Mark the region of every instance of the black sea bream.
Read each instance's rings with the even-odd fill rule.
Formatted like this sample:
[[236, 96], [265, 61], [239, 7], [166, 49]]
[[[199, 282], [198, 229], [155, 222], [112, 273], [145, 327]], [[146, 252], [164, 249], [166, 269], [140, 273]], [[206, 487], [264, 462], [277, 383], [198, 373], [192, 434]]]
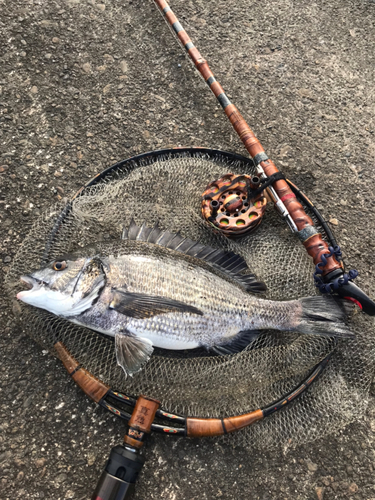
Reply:
[[220, 354], [230, 354], [241, 350], [258, 336], [262, 330], [271, 329], [340, 337], [354, 337], [345, 324], [345, 304], [330, 297], [313, 297], [281, 302], [262, 299], [252, 294], [264, 291], [266, 287], [250, 273], [243, 258], [233, 253], [215, 249], [157, 228], [137, 227], [133, 221], [121, 240], [108, 243], [99, 243], [58, 259], [32, 274], [21, 278], [31, 289], [18, 293], [17, 298], [30, 305], [47, 310], [70, 321], [115, 338], [117, 361], [127, 374], [137, 373], [153, 353], [153, 346], [171, 350], [184, 350], [202, 347]]

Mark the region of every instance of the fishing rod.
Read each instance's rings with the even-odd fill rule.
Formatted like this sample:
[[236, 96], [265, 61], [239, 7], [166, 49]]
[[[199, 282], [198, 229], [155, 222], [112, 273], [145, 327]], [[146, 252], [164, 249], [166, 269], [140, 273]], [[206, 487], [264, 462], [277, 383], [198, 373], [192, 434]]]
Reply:
[[[255, 164], [256, 172], [260, 179], [262, 188], [267, 190], [277, 210], [286, 221], [291, 230], [300, 240], [313, 260], [315, 267], [314, 277], [316, 285], [322, 293], [336, 293], [342, 297], [355, 302], [363, 311], [371, 316], [375, 316], [375, 303], [357, 286], [352, 281], [359, 273], [353, 270], [345, 274], [340, 247], [329, 246], [315, 226], [313, 221], [306, 213], [303, 206], [300, 202], [295, 186], [288, 182], [265, 152], [261, 144], [234, 104], [231, 103], [224, 90], [213, 74], [207, 62], [200, 53], [168, 4], [165, 0], [153, 0], [171, 27], [199, 72], [218, 101]], [[208, 218], [211, 223], [216, 220], [212, 215], [217, 215], [217, 199], [211, 201], [210, 207], [212, 211]], [[214, 183], [213, 190], [222, 189], [222, 184], [218, 185]], [[223, 224], [228, 225], [228, 219], [223, 219]], [[232, 215], [229, 210], [227, 214]]]
[[[113, 343], [100, 334], [74, 326], [67, 327], [63, 322], [44, 315], [24, 323], [38, 329], [36, 337], [40, 343], [54, 349], [72, 378], [85, 393], [103, 408], [129, 423], [123, 443], [113, 449], [91, 500], [124, 500], [130, 498], [144, 461], [140, 451], [148, 434], [154, 432], [182, 437], [203, 437], [224, 435], [251, 425], [278, 413], [274, 427], [267, 427], [266, 432], [280, 428], [285, 436], [285, 428], [292, 431], [292, 439], [297, 443], [296, 432], [299, 420], [294, 415], [307, 415], [306, 420], [313, 421], [319, 413], [319, 408], [308, 418], [309, 410], [316, 403], [317, 393], [309, 400], [306, 393], [325, 370], [336, 347], [336, 341], [330, 339], [318, 345], [312, 342], [310, 347], [298, 347], [299, 339], [288, 346], [265, 342], [236, 359], [210, 364], [199, 363], [176, 369], [177, 363], [155, 362], [157, 366], [132, 386], [128, 381], [125, 387], [116, 373]], [[81, 240], [82, 224], [88, 224], [88, 219], [75, 212], [74, 203], [80, 199], [98, 202], [96, 210], [106, 209], [111, 215], [92, 219], [99, 227], [89, 235], [91, 241], [100, 234], [102, 222], [117, 232], [112, 214], [122, 206], [116, 204], [118, 199], [129, 200], [128, 196], [122, 196], [123, 191], [117, 191], [116, 199], [99, 194], [102, 202], [92, 196], [91, 187], [98, 185], [98, 193], [104, 185], [110, 186], [114, 180], [121, 182], [132, 172], [138, 168], [185, 158], [200, 159], [199, 173], [206, 173], [206, 166], [215, 160], [220, 167], [236, 165], [235, 171], [253, 171], [254, 163], [257, 175], [252, 176], [228, 174], [219, 179], [221, 186], [215, 196], [224, 197], [226, 201], [217, 201], [210, 193], [216, 190], [215, 182], [206, 188], [210, 210], [207, 220], [212, 217], [214, 224], [224, 208], [234, 221], [238, 210], [252, 220], [248, 227], [254, 229], [259, 226], [265, 204], [262, 192], [266, 190], [293, 232], [297, 234], [316, 263], [316, 280], [331, 293], [336, 285], [322, 282], [333, 272], [338, 272], [335, 282], [341, 291], [349, 287], [344, 296], [356, 300], [354, 293], [369, 310], [374, 303], [352, 284], [350, 272], [345, 285], [343, 267], [334, 237], [317, 209], [301, 191], [282, 175], [268, 158], [259, 142], [234, 105], [229, 100], [209, 68], [182, 28], [166, 3], [155, 0], [162, 10], [189, 53], [195, 54], [195, 64], [224, 109], [253, 160], [229, 153], [204, 149], [183, 148], [146, 153], [113, 165], [90, 180], [58, 214], [49, 215], [36, 226], [46, 240], [40, 252], [43, 264], [60, 248], [71, 245], [73, 232]], [[41, 249], [36, 228], [18, 257], [19, 267], [24, 270], [26, 258], [34, 258], [34, 248]], [[174, 413], [179, 405], [173, 402], [174, 392], [185, 393], [182, 407], [195, 406], [186, 410], [186, 415]], [[334, 372], [322, 384], [332, 384], [331, 392], [323, 385], [325, 402], [338, 387], [331, 382]], [[241, 385], [250, 361], [258, 363], [245, 385]], [[304, 210], [314, 217], [330, 245], [325, 242]], [[216, 392], [221, 399], [217, 410], [207, 395]], [[361, 380], [365, 378], [358, 360], [354, 357], [354, 368]], [[290, 360], [296, 360], [299, 348], [302, 361], [291, 371]], [[235, 397], [235, 411], [229, 407], [229, 401], [237, 388], [240, 395]], [[235, 224], [239, 228], [238, 233], [244, 234], [242, 224], [233, 223], [228, 229], [228, 237]], [[297, 414], [295, 403], [300, 396], [305, 397]], [[191, 378], [188, 370], [193, 366], [198, 373], [197, 378]], [[276, 363], [286, 368], [274, 377]], [[142, 395], [144, 386], [158, 398]], [[199, 409], [207, 397], [209, 404], [208, 411]], [[292, 416], [284, 417], [282, 411], [291, 406]], [[170, 412], [159, 403], [159, 395], [168, 407], [173, 404]], [[254, 355], [268, 346], [266, 357]], [[186, 187], [179, 178], [176, 182], [180, 191]], [[175, 203], [168, 192], [168, 207]], [[283, 265], [292, 266], [288, 259], [284, 259]], [[314, 360], [308, 370], [306, 360]], [[259, 392], [254, 403], [253, 396], [255, 390]], [[112, 383], [122, 385], [113, 390]], [[110, 193], [116, 192], [116, 187], [111, 186]], [[252, 384], [255, 377], [261, 384]], [[269, 239], [275, 249], [275, 239]], [[172, 184], [167, 183], [167, 191], [171, 189]], [[295, 375], [304, 380], [295, 381]], [[185, 378], [189, 384], [185, 391]], [[315, 250], [308, 250], [313, 243]], [[272, 369], [265, 375], [272, 362]], [[246, 399], [246, 406], [239, 398]], [[245, 442], [246, 434], [241, 439]]]

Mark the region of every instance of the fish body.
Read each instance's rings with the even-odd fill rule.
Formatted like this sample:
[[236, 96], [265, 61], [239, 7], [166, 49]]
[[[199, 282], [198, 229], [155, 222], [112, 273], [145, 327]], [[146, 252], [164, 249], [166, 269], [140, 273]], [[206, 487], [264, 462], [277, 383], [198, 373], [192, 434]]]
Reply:
[[[289, 330], [298, 325], [291, 318], [298, 317], [299, 301], [279, 302], [263, 300], [249, 294], [235, 282], [216, 269], [211, 269], [203, 262], [186, 255], [153, 245], [148, 245], [142, 242], [130, 241], [116, 249], [116, 254], [104, 256], [105, 248], [99, 249], [106, 276], [106, 284], [99, 297], [93, 306], [75, 318], [76, 322], [96, 329], [108, 335], [114, 335], [126, 330], [132, 334], [147, 338], [157, 347], [168, 349], [192, 349], [200, 346], [209, 347], [226, 343], [241, 331], [248, 330], [268, 329]], [[127, 293], [129, 297], [133, 294], [169, 299], [185, 305], [186, 309], [167, 311], [163, 313], [142, 317], [132, 317], [113, 308]]]
[[258, 336], [261, 331], [267, 329], [348, 337], [352, 336], [344, 323], [345, 311], [335, 301], [318, 297], [289, 301], [270, 301], [249, 293], [262, 291], [265, 287], [251, 274], [244, 272], [246, 265], [241, 257], [210, 248], [158, 229], [140, 228], [133, 223], [124, 239], [117, 242], [101, 243], [60, 259], [22, 279], [34, 288], [17, 294], [18, 299], [115, 338], [117, 359], [127, 375], [137, 372], [150, 357], [154, 346], [171, 350], [182, 350], [202, 347], [223, 354], [238, 352]]

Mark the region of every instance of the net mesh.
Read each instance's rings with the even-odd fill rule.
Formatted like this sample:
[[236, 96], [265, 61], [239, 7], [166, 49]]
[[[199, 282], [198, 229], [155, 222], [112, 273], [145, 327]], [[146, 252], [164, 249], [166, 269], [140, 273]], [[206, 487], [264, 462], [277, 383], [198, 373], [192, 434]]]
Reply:
[[[339, 342], [337, 346], [328, 338], [288, 333], [264, 332], [251, 347], [235, 355], [194, 357], [173, 353], [154, 354], [141, 372], [126, 380], [116, 361], [113, 340], [85, 328], [74, 325], [45, 311], [18, 304], [21, 309], [21, 319], [31, 337], [52, 353], [54, 342], [62, 341], [81, 365], [114, 389], [135, 397], [142, 394], [159, 399], [166, 410], [189, 416], [220, 417], [240, 414], [270, 404], [298, 385], [324, 357], [335, 349], [332, 359], [321, 377], [292, 405], [266, 419], [239, 432], [226, 436], [232, 443], [250, 447], [291, 446], [310, 441], [341, 428], [358, 417], [365, 410], [375, 362], [374, 320], [359, 312], [352, 318], [352, 327], [357, 336], [355, 340]], [[147, 157], [118, 164], [95, 184], [84, 189], [68, 208], [57, 205], [48, 210], [36, 221], [18, 253], [7, 278], [7, 287], [12, 296], [22, 288], [18, 277], [34, 270], [57, 256], [100, 240], [119, 239], [124, 226], [133, 218], [139, 224], [153, 225], [158, 220], [160, 227], [212, 246], [234, 251], [244, 257], [249, 267], [268, 287], [267, 298], [278, 300], [293, 299], [317, 294], [312, 281], [313, 266], [303, 247], [271, 207], [267, 208], [264, 221], [256, 232], [239, 241], [229, 240], [213, 232], [202, 219], [200, 213], [201, 195], [208, 183], [228, 172], [253, 174], [252, 165], [248, 160], [217, 152], [185, 151]]]

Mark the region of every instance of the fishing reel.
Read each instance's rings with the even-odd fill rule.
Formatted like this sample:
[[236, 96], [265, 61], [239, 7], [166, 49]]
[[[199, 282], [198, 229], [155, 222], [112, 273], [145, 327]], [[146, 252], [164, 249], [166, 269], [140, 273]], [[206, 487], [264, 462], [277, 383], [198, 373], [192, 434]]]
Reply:
[[242, 175], [238, 176], [232, 173], [230, 173], [210, 183], [202, 195], [202, 203], [201, 208], [203, 217], [221, 233], [226, 236], [232, 238], [240, 238], [252, 232], [258, 227], [262, 220], [265, 210], [267, 202], [264, 192], [260, 187], [260, 178], [256, 176]]

